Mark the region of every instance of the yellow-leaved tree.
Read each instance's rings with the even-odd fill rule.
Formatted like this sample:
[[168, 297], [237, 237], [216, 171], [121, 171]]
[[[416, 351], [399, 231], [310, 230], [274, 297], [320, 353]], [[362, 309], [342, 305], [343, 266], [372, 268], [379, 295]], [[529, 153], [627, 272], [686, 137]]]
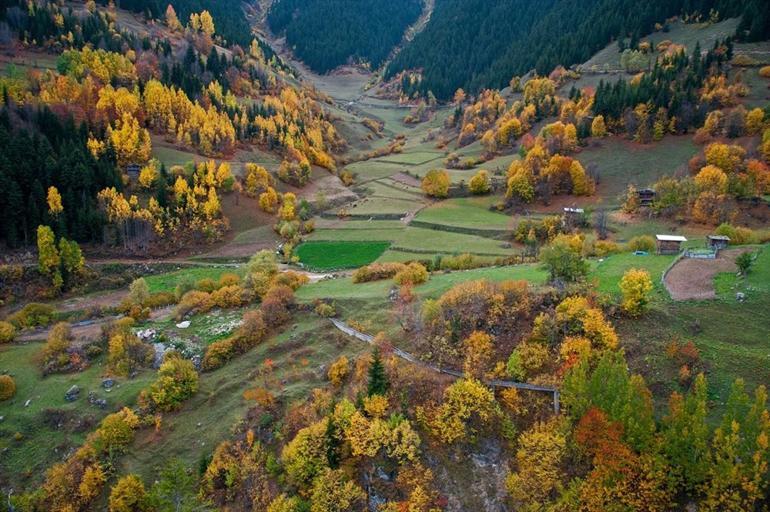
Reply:
[[649, 296], [653, 289], [653, 285], [648, 271], [641, 269], [629, 269], [623, 276], [620, 282], [620, 288], [623, 296], [622, 303], [622, 307], [625, 312], [633, 316], [637, 316], [643, 313], [647, 306], [649, 301]]

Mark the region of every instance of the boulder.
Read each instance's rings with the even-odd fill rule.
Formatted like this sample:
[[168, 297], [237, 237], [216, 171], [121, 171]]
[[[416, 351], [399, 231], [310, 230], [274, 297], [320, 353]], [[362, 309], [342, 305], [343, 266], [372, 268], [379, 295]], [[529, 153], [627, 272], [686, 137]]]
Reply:
[[73, 402], [79, 398], [80, 390], [79, 386], [75, 385], [72, 385], [65, 394], [65, 400], [69, 402]]
[[108, 378], [107, 378], [102, 381], [102, 387], [105, 389], [111, 389], [115, 384], [115, 383], [114, 379]]

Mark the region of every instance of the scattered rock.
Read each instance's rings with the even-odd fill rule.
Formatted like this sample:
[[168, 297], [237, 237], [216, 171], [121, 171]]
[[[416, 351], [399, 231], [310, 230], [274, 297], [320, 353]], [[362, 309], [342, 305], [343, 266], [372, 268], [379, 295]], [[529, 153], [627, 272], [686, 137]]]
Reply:
[[139, 330], [136, 334], [142, 341], [149, 342], [153, 341], [157, 336], [156, 330], [152, 329], [146, 329], [144, 330]]
[[79, 386], [75, 385], [72, 385], [65, 394], [65, 400], [68, 402], [72, 402], [78, 399], [79, 398], [80, 390]]
[[95, 392], [92, 391], [88, 393], [88, 402], [92, 405], [98, 407], [103, 410], [107, 408], [107, 400], [98, 397]]

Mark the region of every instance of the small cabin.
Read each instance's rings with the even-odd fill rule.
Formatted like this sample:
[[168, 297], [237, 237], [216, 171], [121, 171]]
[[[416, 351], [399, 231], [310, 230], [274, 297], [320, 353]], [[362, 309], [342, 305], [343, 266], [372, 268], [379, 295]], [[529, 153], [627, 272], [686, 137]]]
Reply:
[[126, 173], [129, 179], [130, 180], [135, 182], [138, 180], [141, 170], [141, 166], [137, 164], [127, 164], [126, 167]]
[[730, 238], [726, 236], [722, 235], [707, 235], [707, 247], [712, 250], [717, 251], [727, 248], [730, 242]]
[[657, 249], [657, 253], [663, 255], [679, 254], [682, 249], [681, 244], [687, 241], [686, 237], [675, 235], [662, 235], [656, 235]]
[[637, 194], [640, 206], [647, 207], [651, 206], [656, 196], [656, 192], [651, 189], [648, 188], [644, 189], [637, 190]]
[[584, 217], [585, 212], [583, 208], [578, 208], [565, 207], [563, 210], [562, 222], [566, 229], [572, 229], [582, 224]]

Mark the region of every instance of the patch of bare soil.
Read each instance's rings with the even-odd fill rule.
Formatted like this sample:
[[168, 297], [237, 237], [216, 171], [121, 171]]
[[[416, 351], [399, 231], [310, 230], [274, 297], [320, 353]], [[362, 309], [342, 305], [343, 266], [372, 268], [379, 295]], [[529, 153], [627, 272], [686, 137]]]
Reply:
[[392, 180], [412, 187], [421, 188], [421, 181], [414, 177], [410, 175], [400, 172], [390, 176]]
[[714, 278], [718, 273], [738, 271], [734, 259], [739, 255], [750, 250], [745, 248], [722, 250], [716, 259], [706, 259], [684, 258], [677, 262], [665, 276], [664, 284], [674, 300], [703, 300], [716, 298], [716, 293], [714, 287]]

